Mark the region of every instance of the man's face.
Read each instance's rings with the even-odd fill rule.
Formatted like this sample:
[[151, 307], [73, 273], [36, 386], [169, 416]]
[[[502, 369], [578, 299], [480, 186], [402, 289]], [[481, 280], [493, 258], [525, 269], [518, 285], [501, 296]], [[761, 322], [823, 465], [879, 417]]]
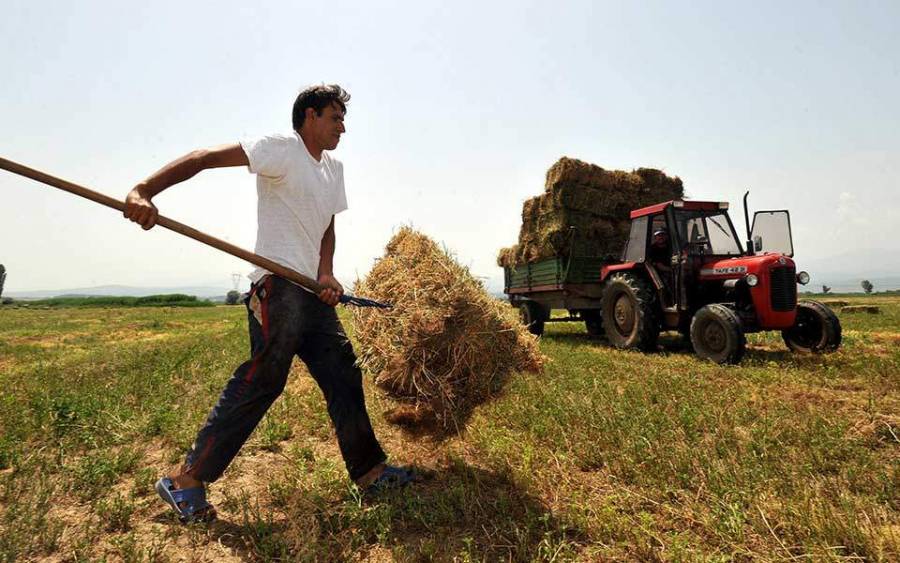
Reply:
[[323, 150], [334, 150], [337, 146], [340, 140], [340, 136], [346, 131], [344, 124], [344, 112], [335, 102], [324, 108], [321, 115], [317, 115], [315, 111], [311, 107], [306, 110], [307, 114], [303, 127], [308, 129], [319, 146]]
[[653, 247], [661, 249], [666, 249], [668, 246], [668, 234], [664, 232], [658, 232], [653, 235], [651, 243]]

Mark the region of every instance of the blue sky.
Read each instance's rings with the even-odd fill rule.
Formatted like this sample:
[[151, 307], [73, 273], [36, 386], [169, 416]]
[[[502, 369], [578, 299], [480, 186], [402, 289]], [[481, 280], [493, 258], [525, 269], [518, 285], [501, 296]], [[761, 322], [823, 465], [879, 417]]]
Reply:
[[[885, 236], [900, 220], [897, 198], [900, 169], [900, 3], [896, 2], [542, 2], [388, 2], [384, 3], [82, 2], [5, 1], [0, 30], [0, 155], [118, 197], [167, 162], [193, 149], [290, 129], [290, 107], [298, 90], [311, 83], [338, 82], [351, 92], [346, 135], [334, 156], [344, 161], [350, 210], [338, 216], [336, 270], [346, 285], [367, 272], [396, 228], [409, 223], [444, 244], [477, 275], [497, 284], [496, 252], [516, 241], [522, 200], [542, 191], [544, 171], [562, 155], [572, 156], [614, 169], [657, 167], [682, 178], [693, 199], [729, 200], [737, 211], [742, 193], [750, 188], [752, 208], [790, 208], [798, 263], [821, 264], [846, 253], [874, 255], [897, 246]], [[216, 282], [229, 286], [232, 272], [250, 272], [251, 266], [162, 229], [145, 233], [108, 209], [0, 171], [0, 260], [10, 272], [5, 289], [15, 291], [111, 284], [170, 285]], [[255, 238], [255, 183], [244, 169], [209, 171], [158, 196], [161, 213], [252, 250]], [[888, 260], [879, 271], [900, 274], [900, 264]]]

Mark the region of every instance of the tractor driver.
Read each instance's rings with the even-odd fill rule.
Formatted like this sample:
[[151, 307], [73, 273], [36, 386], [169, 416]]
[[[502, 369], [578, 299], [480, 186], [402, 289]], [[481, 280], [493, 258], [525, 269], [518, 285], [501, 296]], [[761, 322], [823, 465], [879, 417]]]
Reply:
[[659, 272], [668, 273], [671, 271], [670, 257], [669, 236], [668, 230], [664, 228], [659, 228], [653, 232], [648, 253], [648, 260]]

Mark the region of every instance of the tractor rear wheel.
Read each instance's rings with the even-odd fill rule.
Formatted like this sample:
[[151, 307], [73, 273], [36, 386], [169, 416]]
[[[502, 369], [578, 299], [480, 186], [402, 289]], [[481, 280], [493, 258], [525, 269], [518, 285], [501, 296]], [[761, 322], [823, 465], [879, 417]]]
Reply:
[[534, 335], [539, 336], [543, 334], [545, 326], [545, 322], [549, 317], [549, 313], [544, 307], [533, 301], [523, 301], [520, 305], [519, 309], [521, 322], [525, 325], [529, 332]]
[[697, 311], [693, 317], [690, 330], [691, 342], [696, 353], [701, 358], [708, 359], [720, 364], [735, 364], [740, 361], [745, 351], [746, 341], [743, 329], [739, 318], [735, 312], [724, 305], [716, 304], [711, 304], [703, 307]]
[[590, 309], [590, 310], [581, 310], [581, 317], [584, 319], [587, 332], [589, 336], [601, 336], [603, 332], [602, 314], [600, 310]]
[[826, 353], [836, 351], [842, 342], [842, 331], [839, 319], [830, 308], [819, 302], [806, 300], [798, 303], [795, 323], [793, 327], [782, 331], [782, 336], [788, 348], [795, 352], [818, 353]]
[[610, 343], [619, 349], [630, 349], [634, 348], [647, 351], [655, 349], [660, 329], [655, 288], [646, 280], [633, 273], [626, 272], [613, 274], [603, 290], [602, 303], [602, 325]]

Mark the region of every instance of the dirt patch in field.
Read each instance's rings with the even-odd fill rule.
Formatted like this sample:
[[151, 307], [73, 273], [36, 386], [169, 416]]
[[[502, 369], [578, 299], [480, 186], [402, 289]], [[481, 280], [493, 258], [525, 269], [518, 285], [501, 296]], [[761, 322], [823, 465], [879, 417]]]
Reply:
[[900, 333], [885, 331], [872, 331], [846, 330], [842, 333], [853, 340], [853, 345], [864, 348], [866, 353], [876, 355], [883, 358], [895, 355], [900, 347]]
[[87, 336], [88, 332], [72, 333], [56, 333], [27, 336], [10, 336], [6, 338], [6, 343], [11, 346], [33, 346], [45, 349], [63, 346], [73, 346], [75, 341], [80, 337]]
[[[60, 542], [61, 548], [46, 561], [64, 561], [70, 559], [77, 542], [85, 537], [86, 530], [102, 530], [93, 540], [88, 550], [92, 557], [106, 557], [126, 559], [127, 542], [133, 540], [135, 548], [146, 554], [150, 549], [170, 561], [245, 561], [252, 557], [246, 541], [249, 531], [243, 524], [243, 516], [239, 509], [235, 512], [227, 500], [228, 495], [245, 494], [255, 506], [258, 499], [261, 506], [266, 507], [270, 501], [266, 486], [269, 480], [292, 465], [284, 455], [263, 451], [241, 453], [222, 478], [209, 488], [209, 500], [217, 509], [220, 518], [210, 525], [184, 526], [178, 523], [171, 510], [163, 504], [153, 491], [135, 492], [135, 474], [127, 475], [110, 487], [103, 497], [109, 499], [118, 495], [133, 502], [133, 510], [127, 529], [103, 530], [108, 522], [96, 514], [91, 501], [79, 501], [69, 495], [60, 496], [49, 513], [49, 518], [62, 522], [65, 526]], [[172, 465], [166, 461], [168, 448], [159, 441], [149, 445], [139, 464], [139, 468], [154, 468], [153, 481], [169, 471]]]
[[12, 369], [12, 367], [16, 366], [17, 364], [16, 360], [12, 357], [0, 357], [0, 372], [6, 372]]
[[775, 396], [806, 411], [822, 412], [823, 410], [835, 415], [839, 415], [847, 421], [849, 434], [871, 447], [892, 446], [900, 446], [900, 398], [890, 395], [881, 396], [875, 399], [870, 389], [863, 387], [854, 389], [840, 388], [813, 387], [787, 384], [778, 386]]
[[885, 344], [895, 346], [900, 345], [900, 333], [895, 332], [879, 331], [870, 332], [868, 331], [854, 331], [845, 331], [845, 334], [867, 341], [879, 344]]
[[151, 331], [142, 331], [138, 330], [132, 331], [127, 331], [123, 330], [105, 334], [104, 333], [103, 338], [108, 341], [125, 342], [149, 342], [165, 340], [176, 338], [178, 334], [163, 333]]
[[164, 340], [178, 337], [177, 333], [172, 333], [130, 328], [124, 328], [107, 332], [89, 332], [85, 331], [75, 332], [54, 333], [26, 336], [10, 336], [6, 338], [6, 343], [11, 346], [34, 346], [44, 349], [60, 347], [80, 347], [85, 339], [100, 338], [106, 341], [125, 342], [143, 342]]

